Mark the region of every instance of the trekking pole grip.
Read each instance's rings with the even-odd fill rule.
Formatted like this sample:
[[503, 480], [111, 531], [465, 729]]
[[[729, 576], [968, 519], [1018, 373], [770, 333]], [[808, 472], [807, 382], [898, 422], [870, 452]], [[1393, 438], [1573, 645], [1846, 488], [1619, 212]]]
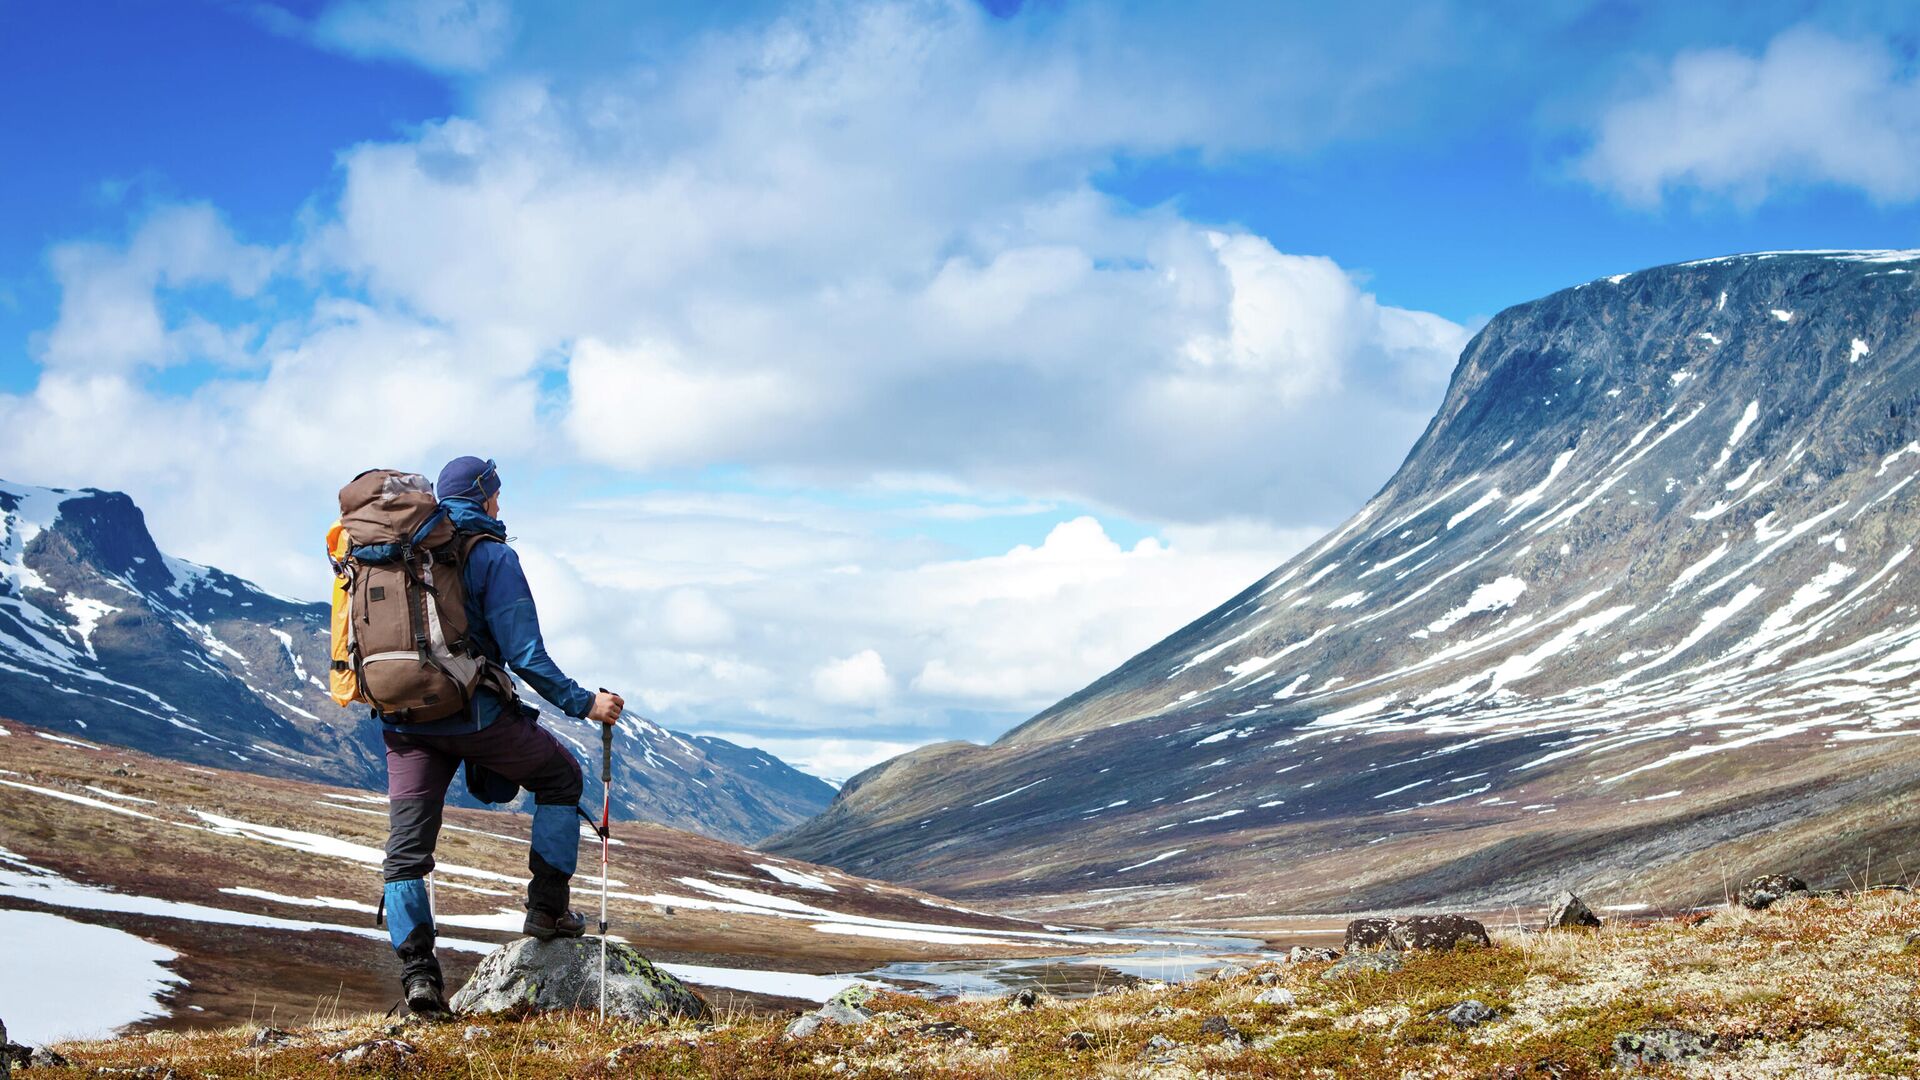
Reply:
[[[612, 758], [613, 726], [609, 724], [603, 724], [602, 729], [602, 772], [601, 777], [603, 784], [610, 783], [612, 779]], [[601, 693], [610, 693], [605, 688], [601, 688]]]

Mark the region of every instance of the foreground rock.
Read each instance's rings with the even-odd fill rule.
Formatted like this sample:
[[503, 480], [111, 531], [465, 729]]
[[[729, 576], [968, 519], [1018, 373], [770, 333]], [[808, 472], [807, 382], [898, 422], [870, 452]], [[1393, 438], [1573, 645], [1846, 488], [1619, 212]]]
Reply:
[[1476, 920], [1459, 915], [1446, 914], [1387, 918], [1365, 918], [1353, 920], [1346, 928], [1345, 947], [1350, 952], [1356, 949], [1384, 948], [1396, 951], [1450, 949], [1466, 942], [1490, 947], [1491, 940], [1483, 924]]
[[[450, 1004], [461, 1015], [513, 1014], [598, 1008], [600, 999], [600, 941], [595, 937], [545, 942], [523, 937], [486, 956]], [[711, 1017], [706, 1001], [674, 977], [658, 969], [627, 944], [609, 943], [607, 949], [606, 1007], [608, 1015], [638, 1021], [681, 1019], [704, 1021]]]
[[1577, 896], [1570, 891], [1562, 890], [1551, 909], [1544, 926], [1545, 930], [1596, 928], [1602, 925], [1601, 919]]
[[827, 1025], [858, 1026], [866, 1023], [876, 1015], [865, 1006], [874, 993], [869, 987], [856, 985], [838, 993], [819, 1009], [802, 1015], [789, 1023], [783, 1033], [783, 1038], [790, 1041], [804, 1039], [811, 1036]]
[[1351, 952], [1321, 974], [1321, 980], [1330, 982], [1367, 973], [1390, 974], [1400, 971], [1405, 964], [1399, 952], [1391, 950]]
[[1717, 1036], [1710, 1034], [1701, 1034], [1678, 1028], [1653, 1028], [1637, 1032], [1619, 1034], [1613, 1042], [1615, 1065], [1623, 1069], [1633, 1069], [1680, 1062], [1705, 1055], [1717, 1043]]
[[1806, 882], [1796, 876], [1781, 874], [1770, 874], [1755, 878], [1738, 893], [1738, 903], [1751, 910], [1763, 910], [1790, 896], [1809, 894], [1810, 890]]

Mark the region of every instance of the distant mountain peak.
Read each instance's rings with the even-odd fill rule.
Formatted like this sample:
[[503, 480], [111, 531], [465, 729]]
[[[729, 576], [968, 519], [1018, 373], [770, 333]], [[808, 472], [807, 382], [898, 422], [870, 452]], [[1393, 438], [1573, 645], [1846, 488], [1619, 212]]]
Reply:
[[[156, 546], [139, 505], [122, 492], [38, 487], [0, 482], [0, 714], [184, 760], [263, 773], [379, 787], [385, 774], [379, 732], [362, 707], [336, 708], [327, 693], [329, 619], [326, 606], [282, 598], [228, 572], [166, 555]], [[630, 713], [617, 745], [617, 812], [747, 843], [803, 819], [827, 805], [833, 789], [766, 754], [719, 740], [693, 741]], [[544, 710], [543, 721], [588, 760], [600, 755], [596, 726]], [[316, 556], [316, 577], [328, 571]]]

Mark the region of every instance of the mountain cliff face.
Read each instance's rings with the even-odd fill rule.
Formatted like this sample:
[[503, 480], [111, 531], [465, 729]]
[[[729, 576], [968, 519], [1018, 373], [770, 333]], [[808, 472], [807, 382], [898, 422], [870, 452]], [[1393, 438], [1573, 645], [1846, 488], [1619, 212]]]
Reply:
[[[327, 608], [274, 596], [230, 574], [169, 557], [158, 551], [138, 507], [124, 493], [33, 488], [0, 482], [0, 715], [186, 761], [271, 775], [381, 788], [385, 767], [379, 729], [360, 707], [340, 710], [328, 698], [325, 681], [329, 655]], [[833, 795], [831, 787], [758, 750], [672, 732], [630, 715], [616, 739], [616, 812], [746, 843], [817, 813]], [[592, 761], [596, 785], [599, 737], [595, 726], [559, 715], [543, 705], [543, 722]]]
[[1501, 313], [1466, 347], [1439, 412], [1386, 488], [1332, 534], [1197, 621], [986, 747], [947, 745], [909, 754], [854, 778], [826, 814], [775, 841], [774, 848], [856, 871], [1052, 908], [1208, 915], [1449, 900], [1520, 901], [1561, 882], [1679, 901], [1718, 891], [1721, 871], [1782, 861], [1836, 874], [1845, 860], [1913, 852], [1920, 718], [1920, 574], [1913, 481], [1920, 471], [1920, 252], [1750, 254], [1592, 281]]

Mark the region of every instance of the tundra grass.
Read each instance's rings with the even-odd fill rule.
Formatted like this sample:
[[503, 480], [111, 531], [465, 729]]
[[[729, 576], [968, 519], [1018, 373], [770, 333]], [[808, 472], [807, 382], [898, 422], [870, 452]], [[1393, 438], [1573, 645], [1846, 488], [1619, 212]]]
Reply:
[[[1401, 972], [1327, 978], [1328, 963], [1269, 964], [1243, 977], [1173, 986], [1131, 985], [1080, 999], [1047, 999], [1027, 1010], [1006, 999], [932, 1001], [894, 993], [874, 998], [875, 1020], [857, 1027], [826, 1027], [802, 1041], [782, 1038], [787, 1017], [735, 1011], [706, 1026], [598, 1023], [581, 1014], [432, 1025], [362, 1016], [290, 1031], [284, 1045], [254, 1048], [255, 1026], [200, 1033], [162, 1033], [60, 1047], [80, 1072], [153, 1066], [184, 1077], [393, 1075], [472, 1078], [645, 1077], [847, 1078], [1260, 1077], [1580, 1078], [1626, 1075], [1613, 1056], [1617, 1035], [1676, 1027], [1712, 1043], [1698, 1058], [1633, 1069], [1631, 1075], [1718, 1078], [1920, 1076], [1920, 955], [1906, 941], [1920, 925], [1920, 900], [1902, 892], [1787, 900], [1762, 913], [1726, 908], [1701, 925], [1666, 921], [1551, 934], [1496, 933], [1494, 946], [1409, 955]], [[332, 1055], [374, 1039], [403, 1040], [411, 1052], [374, 1052], [359, 1066], [335, 1064]], [[1470, 998], [1496, 1011], [1495, 1020], [1461, 1031], [1443, 1011]], [[1273, 986], [1293, 992], [1291, 1006], [1259, 1005], [1257, 996]], [[1239, 1036], [1202, 1028], [1218, 1016]]]

